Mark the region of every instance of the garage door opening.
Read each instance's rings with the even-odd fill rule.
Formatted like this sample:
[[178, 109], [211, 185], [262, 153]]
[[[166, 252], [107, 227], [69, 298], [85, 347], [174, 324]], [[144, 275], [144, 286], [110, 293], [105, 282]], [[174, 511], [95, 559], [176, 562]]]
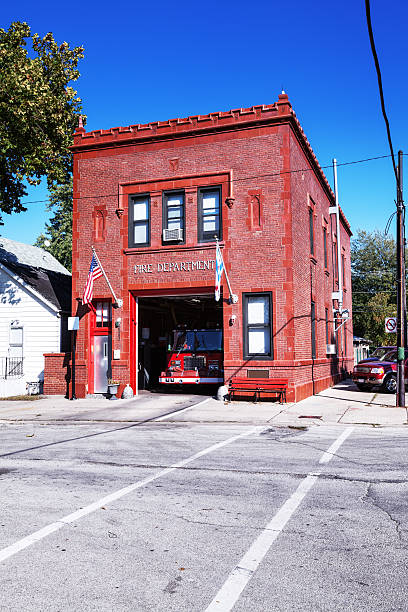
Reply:
[[169, 388], [186, 390], [192, 387], [214, 387], [223, 383], [223, 312], [222, 301], [216, 303], [212, 294], [172, 296], [142, 297], [138, 299], [138, 389], [143, 389], [164, 391]]

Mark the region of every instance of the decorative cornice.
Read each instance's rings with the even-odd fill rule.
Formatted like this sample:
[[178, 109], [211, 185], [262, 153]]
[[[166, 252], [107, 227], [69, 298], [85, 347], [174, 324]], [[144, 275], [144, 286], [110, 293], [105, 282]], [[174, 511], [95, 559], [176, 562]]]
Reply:
[[280, 110], [278, 103], [270, 105], [260, 105], [247, 108], [241, 108], [223, 112], [218, 112], [182, 118], [171, 119], [167, 121], [131, 125], [126, 127], [117, 127], [106, 130], [96, 130], [89, 132], [77, 130], [74, 136], [73, 150], [85, 148], [92, 148], [99, 145], [118, 146], [148, 139], [182, 136], [215, 128], [222, 130], [231, 126], [237, 127], [241, 125], [278, 117]]

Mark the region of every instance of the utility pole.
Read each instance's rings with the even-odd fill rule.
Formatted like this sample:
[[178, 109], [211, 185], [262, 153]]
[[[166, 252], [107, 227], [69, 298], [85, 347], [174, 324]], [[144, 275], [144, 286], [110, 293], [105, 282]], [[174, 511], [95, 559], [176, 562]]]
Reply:
[[398, 349], [397, 356], [397, 384], [396, 407], [405, 407], [405, 356], [406, 334], [406, 298], [405, 275], [405, 209], [403, 201], [403, 153], [399, 150], [398, 155], [397, 182], [397, 345]]

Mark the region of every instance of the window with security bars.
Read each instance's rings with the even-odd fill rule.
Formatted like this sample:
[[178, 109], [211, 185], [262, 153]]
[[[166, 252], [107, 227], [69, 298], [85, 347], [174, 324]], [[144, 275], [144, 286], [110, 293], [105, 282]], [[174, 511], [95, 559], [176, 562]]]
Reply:
[[148, 246], [150, 243], [150, 198], [147, 194], [142, 196], [129, 196], [129, 247]]
[[184, 236], [185, 214], [185, 201], [184, 192], [172, 192], [170, 193], [165, 193], [163, 197], [163, 229], [165, 230], [169, 240], [173, 239], [176, 240], [183, 240]]
[[244, 334], [244, 358], [261, 360], [266, 359], [273, 359], [272, 324], [272, 296], [270, 292], [265, 293], [243, 294]]
[[220, 205], [221, 197], [221, 190], [217, 187], [212, 188], [207, 188], [199, 189], [198, 194], [198, 238], [200, 242], [214, 241], [216, 236], [219, 240], [222, 238], [221, 225], [221, 209]]

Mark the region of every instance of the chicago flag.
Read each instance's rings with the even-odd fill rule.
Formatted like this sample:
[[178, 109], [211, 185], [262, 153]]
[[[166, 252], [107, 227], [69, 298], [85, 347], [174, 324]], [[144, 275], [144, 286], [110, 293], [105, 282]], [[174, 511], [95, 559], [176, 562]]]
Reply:
[[222, 255], [221, 250], [217, 242], [216, 249], [216, 268], [215, 273], [216, 271], [215, 280], [215, 301], [219, 301], [220, 297], [221, 281], [224, 270], [224, 264]]

